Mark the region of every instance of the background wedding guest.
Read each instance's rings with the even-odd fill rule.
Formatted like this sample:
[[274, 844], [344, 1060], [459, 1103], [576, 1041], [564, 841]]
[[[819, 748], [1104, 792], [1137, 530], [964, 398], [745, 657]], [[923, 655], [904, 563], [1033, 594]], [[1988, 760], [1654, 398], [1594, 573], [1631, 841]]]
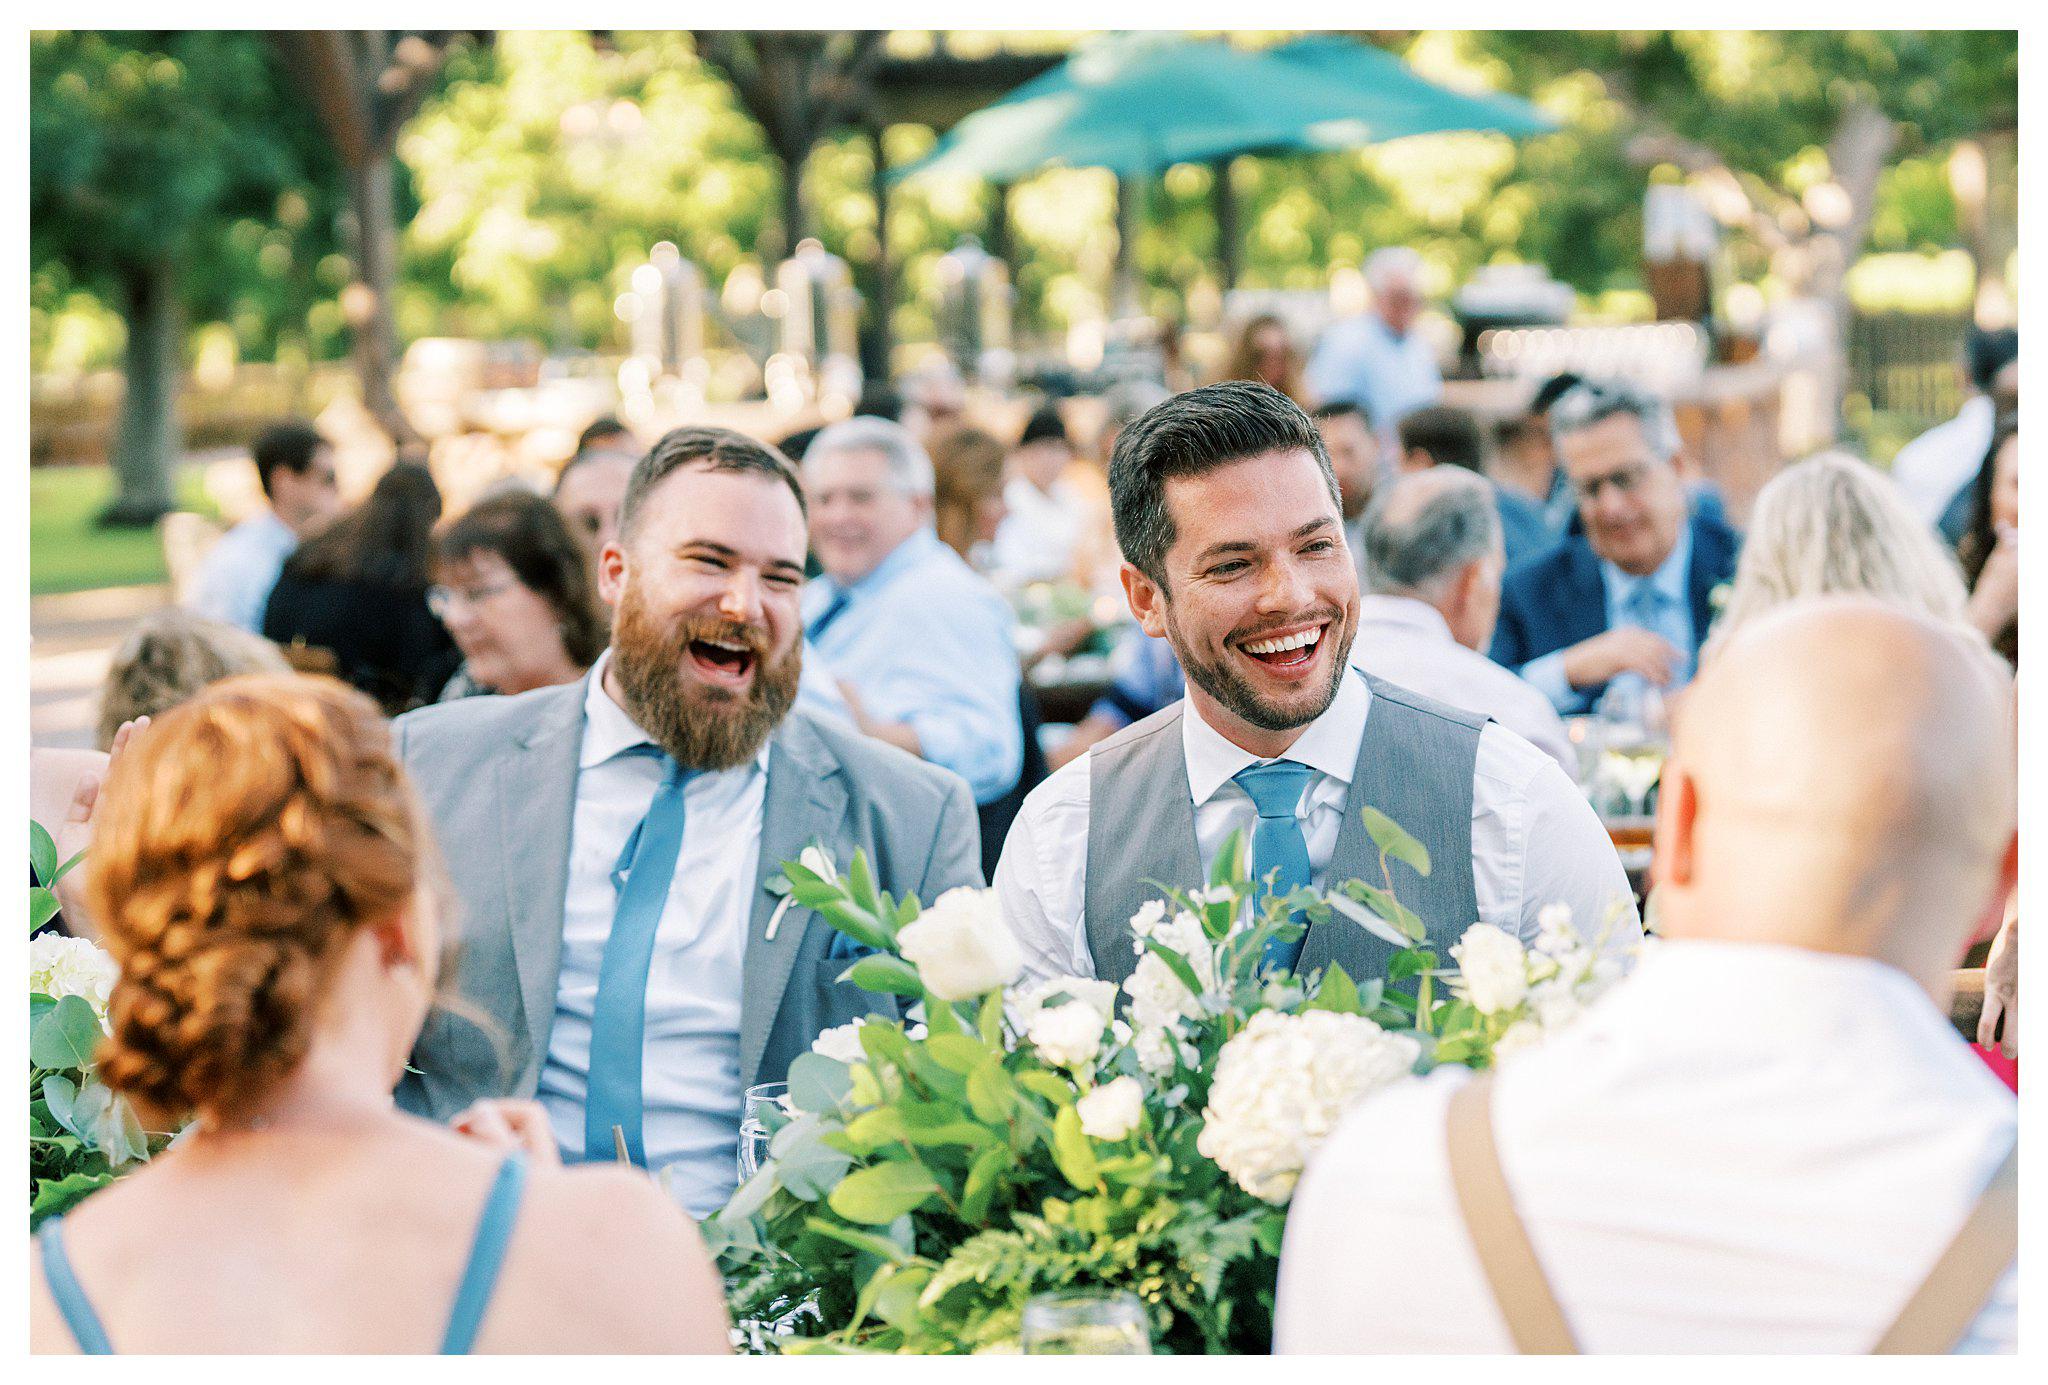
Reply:
[[389, 1096], [433, 1000], [444, 910], [427, 826], [374, 705], [331, 680], [269, 675], [228, 681], [169, 713], [137, 742], [108, 788], [95, 845], [93, 896], [119, 968], [97, 1072], [157, 1129], [190, 1114], [196, 1123], [178, 1146], [41, 1229], [30, 1291], [30, 1343], [37, 1352], [724, 1352], [722, 1288], [688, 1220], [644, 1177], [605, 1167], [564, 1171], [535, 1131], [545, 1120], [525, 1102], [473, 1110], [451, 1131], [396, 1111]]
[[[1955, 415], [1907, 442], [1892, 459], [1890, 472], [1911, 511], [1929, 526], [1942, 524], [1960, 495], [1967, 490], [1990, 448], [2000, 409], [1996, 396], [2015, 394], [2017, 373], [2017, 332], [2011, 329], [1989, 330], [1973, 327], [1966, 333], [1959, 370], [1965, 398]], [[1949, 533], [1951, 543], [1960, 536], [1960, 529]]]
[[1692, 513], [1679, 468], [1680, 438], [1669, 404], [1628, 384], [1581, 382], [1553, 404], [1550, 415], [1561, 461], [1576, 494], [1583, 531], [1507, 573], [1491, 656], [1542, 690], [1562, 715], [1588, 711], [1618, 675], [1667, 689], [1686, 684], [1711, 620], [1710, 592], [1733, 574], [1738, 545], [1734, 532], [1707, 513]]
[[1351, 662], [1360, 669], [1450, 705], [1485, 714], [1553, 757], [1569, 777], [1577, 778], [1577, 756], [1560, 719], [1543, 694], [1484, 655], [1497, 616], [1504, 559], [1494, 485], [1485, 478], [1459, 468], [1438, 466], [1400, 477], [1377, 496], [1364, 517], [1366, 590], [1360, 599], [1358, 633], [1352, 644]]
[[1031, 413], [1008, 460], [1009, 474], [1002, 493], [1006, 512], [995, 537], [993, 581], [1010, 592], [1033, 582], [1081, 579], [1078, 559], [1084, 536], [1097, 517], [1086, 496], [1064, 477], [1077, 458], [1057, 405], [1047, 402]]
[[[1994, 927], [2017, 868], [2011, 677], [1964, 630], [1868, 598], [1834, 597], [1791, 604], [1737, 632], [1677, 709], [1675, 751], [1664, 772], [1655, 867], [1663, 942], [1581, 1019], [1504, 1059], [1490, 1078], [1450, 1065], [1361, 1101], [1311, 1163], [1290, 1207], [1275, 1315], [1278, 1351], [1497, 1352], [1514, 1349], [1502, 1309], [1549, 1286], [1568, 1342], [1587, 1352], [1866, 1353], [1879, 1342], [2016, 1146], [2016, 1101], [1959, 1041], [1947, 1017], [1949, 974], [1969, 942]], [[1950, 1284], [1953, 1336], [1902, 1350], [2013, 1351], [2017, 1337], [2014, 1243], [1988, 1252], [1982, 1281]], [[1473, 1245], [1500, 1246], [1507, 1217], [1480, 1219], [1452, 1181], [1453, 1160], [1489, 1170], [1476, 1127], [1487, 1116], [1509, 1207], [1533, 1248], [1535, 1269], [1491, 1285]], [[1402, 1254], [1360, 1253], [1366, 1235]]]
[[335, 674], [375, 698], [391, 715], [433, 701], [461, 661], [459, 652], [425, 601], [431, 577], [432, 529], [441, 512], [441, 496], [427, 468], [419, 462], [398, 461], [380, 478], [367, 499], [314, 534], [287, 560], [265, 611], [263, 634], [281, 645], [303, 645], [332, 654]]
[[1275, 314], [1263, 313], [1248, 319], [1237, 333], [1223, 378], [1260, 381], [1287, 395], [1299, 404], [1305, 402], [1306, 392], [1301, 379], [1301, 360], [1284, 320]]
[[[1431, 405], [1408, 414], [1398, 426], [1401, 450], [1400, 471], [1412, 472], [1433, 466], [1453, 466], [1486, 478], [1484, 445], [1476, 419], [1466, 410]], [[1551, 545], [1540, 506], [1520, 492], [1487, 479], [1498, 514], [1506, 557], [1510, 566], [1541, 553]]]
[[1003, 496], [1007, 453], [1000, 440], [976, 427], [951, 426], [935, 434], [929, 452], [934, 470], [934, 529], [940, 540], [984, 575], [993, 561], [992, 544], [1008, 509]]
[[556, 476], [552, 500], [568, 527], [585, 548], [594, 583], [595, 555], [616, 536], [619, 507], [634, 464], [646, 449], [615, 417], [603, 416], [587, 426], [579, 438], [577, 451]]
[[1360, 581], [1364, 580], [1363, 558], [1364, 548], [1363, 516], [1379, 481], [1378, 445], [1368, 418], [1356, 402], [1345, 400], [1318, 406], [1311, 415], [1325, 446], [1338, 486], [1346, 543], [1359, 567]]
[[1398, 423], [1408, 413], [1436, 402], [1442, 393], [1442, 378], [1432, 345], [1414, 328], [1424, 301], [1420, 285], [1421, 256], [1407, 246], [1384, 246], [1369, 254], [1362, 267], [1372, 298], [1370, 311], [1332, 323], [1317, 343], [1305, 370], [1305, 386], [1317, 405], [1348, 398], [1360, 404], [1378, 431], [1383, 459], [1390, 465], [1399, 450]]
[[256, 634], [261, 628], [266, 604], [284, 563], [301, 541], [340, 508], [333, 448], [310, 424], [294, 420], [273, 424], [259, 434], [250, 450], [266, 500], [265, 508], [234, 526], [206, 553], [195, 580], [192, 609], [202, 615]]
[[481, 501], [443, 528], [436, 539], [435, 584], [427, 593], [428, 603], [463, 654], [463, 664], [442, 691], [439, 700], [487, 692], [514, 694], [579, 679], [608, 644], [609, 620], [592, 589], [584, 552], [549, 502], [534, 495], [508, 494]]
[[961, 775], [980, 804], [998, 799], [1015, 785], [1023, 768], [1018, 686], [1021, 676], [1011, 633], [1013, 617], [1002, 597], [931, 531], [933, 472], [927, 453], [901, 424], [857, 417], [822, 430], [805, 455], [801, 470], [810, 504], [810, 542], [825, 573], [802, 593], [805, 636], [841, 678], [861, 730]]
[[1914, 515], [1892, 481], [1867, 464], [1845, 453], [1821, 453], [1784, 469], [1759, 490], [1728, 598], [1701, 653], [1703, 663], [1751, 620], [1793, 599], [1832, 594], [1865, 594], [1938, 619], [1964, 623], [1968, 594], [1956, 565], [1929, 528]]
[[2017, 410], [2002, 416], [1970, 491], [1969, 519], [1957, 551], [1970, 588], [1969, 619], [1992, 641], [1995, 648], [2016, 668], [2018, 660], [2019, 568], [2019, 500]]
[[95, 742], [102, 751], [110, 749], [120, 727], [139, 718], [158, 716], [215, 682], [240, 673], [289, 672], [290, 666], [274, 642], [244, 630], [179, 609], [167, 608], [142, 617], [111, 655], [100, 696]]

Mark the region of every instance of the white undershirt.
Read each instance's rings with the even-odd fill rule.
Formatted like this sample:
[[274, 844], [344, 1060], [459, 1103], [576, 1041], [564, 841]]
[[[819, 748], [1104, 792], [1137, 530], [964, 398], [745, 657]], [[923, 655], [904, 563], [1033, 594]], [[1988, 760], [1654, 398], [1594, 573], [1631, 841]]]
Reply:
[[[656, 933], [645, 1007], [643, 1142], [650, 1168], [673, 1166], [671, 1188], [690, 1213], [701, 1218], [725, 1202], [736, 1183], [737, 1132], [741, 1102], [739, 1055], [742, 965], [759, 849], [769, 752], [765, 744], [755, 760], [730, 770], [694, 775], [684, 789], [685, 829], [674, 878]], [[650, 740], [603, 688], [608, 651], [589, 673], [575, 800], [556, 1007], [538, 1092], [566, 1158], [582, 1157], [592, 1017], [603, 954], [618, 901], [611, 875], [625, 842], [647, 812], [666, 769], [656, 756], [620, 753]]]

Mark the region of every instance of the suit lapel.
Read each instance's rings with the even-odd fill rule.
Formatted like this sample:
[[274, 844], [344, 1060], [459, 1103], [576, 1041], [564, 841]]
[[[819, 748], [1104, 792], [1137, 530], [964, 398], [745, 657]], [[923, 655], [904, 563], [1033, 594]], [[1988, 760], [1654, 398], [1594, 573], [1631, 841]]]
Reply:
[[[555, 1010], [581, 737], [586, 679], [560, 689], [529, 731], [514, 740], [510, 754], [495, 759], [496, 789], [508, 925], [519, 980], [523, 1031], [512, 1036], [516, 1052], [523, 1041], [531, 1056], [527, 1068], [536, 1081]], [[528, 1081], [522, 1094], [531, 1096], [534, 1085]]]
[[1602, 579], [1599, 560], [1582, 535], [1574, 539], [1570, 548], [1570, 564], [1566, 581], [1556, 595], [1564, 637], [1557, 647], [1564, 648], [1602, 633], [1607, 627], [1606, 589]]
[[[849, 844], [840, 839], [849, 794], [837, 760], [799, 717], [790, 717], [778, 729], [771, 744], [758, 862], [743, 965], [740, 1065], [743, 1082], [752, 1085], [789, 983], [794, 963], [814, 914], [792, 904], [776, 918], [782, 899], [767, 886], [781, 874], [783, 862], [796, 859], [805, 847], [817, 842], [843, 867], [847, 862]], [[769, 922], [776, 921], [775, 937], [767, 937]]]

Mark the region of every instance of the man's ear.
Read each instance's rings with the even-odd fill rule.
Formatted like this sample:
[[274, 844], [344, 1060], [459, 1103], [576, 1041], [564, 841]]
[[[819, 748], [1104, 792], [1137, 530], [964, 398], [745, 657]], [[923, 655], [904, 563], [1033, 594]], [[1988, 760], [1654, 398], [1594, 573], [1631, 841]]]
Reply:
[[1121, 565], [1119, 574], [1131, 612], [1147, 634], [1155, 638], [1164, 638], [1166, 633], [1164, 609], [1166, 602], [1164, 588], [1127, 560]]
[[1684, 888], [1690, 884], [1695, 870], [1695, 838], [1698, 810], [1696, 783], [1681, 762], [1671, 757], [1666, 761], [1660, 781], [1658, 811], [1655, 829], [1654, 873], [1658, 884]]
[[609, 607], [616, 608], [622, 595], [626, 566], [626, 557], [620, 542], [616, 538], [603, 546], [598, 555], [598, 593], [602, 601]]

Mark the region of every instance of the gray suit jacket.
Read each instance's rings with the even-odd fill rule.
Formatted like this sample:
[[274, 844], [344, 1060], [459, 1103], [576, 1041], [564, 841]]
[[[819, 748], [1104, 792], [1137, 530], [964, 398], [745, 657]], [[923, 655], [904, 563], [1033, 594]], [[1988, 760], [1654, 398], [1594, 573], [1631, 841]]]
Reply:
[[[398, 751], [423, 795], [461, 905], [441, 993], [454, 999], [428, 1017], [397, 1095], [403, 1107], [444, 1120], [479, 1097], [535, 1095], [554, 1017], [586, 680], [511, 697], [479, 697], [423, 708], [394, 723]], [[867, 850], [879, 888], [929, 901], [949, 887], [981, 884], [975, 805], [959, 777], [843, 727], [794, 711], [772, 735], [755, 894], [744, 955], [740, 1065], [744, 1085], [783, 1079], [790, 1063], [824, 1029], [889, 1007], [892, 1000], [834, 980], [849, 965], [848, 940], [810, 911], [790, 907], [769, 941], [764, 933], [781, 900], [766, 887], [807, 844], [819, 843], [843, 866], [857, 847]]]

